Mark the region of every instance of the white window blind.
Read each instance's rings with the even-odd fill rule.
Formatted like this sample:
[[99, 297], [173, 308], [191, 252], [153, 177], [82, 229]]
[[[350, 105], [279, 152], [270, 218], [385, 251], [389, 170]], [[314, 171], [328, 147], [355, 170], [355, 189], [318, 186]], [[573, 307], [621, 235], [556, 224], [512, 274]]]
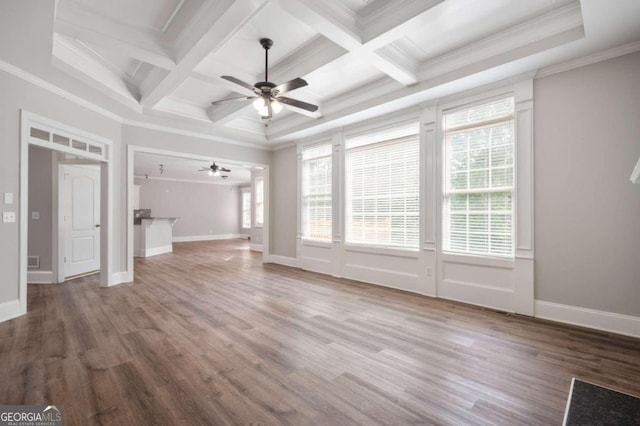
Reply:
[[260, 177], [255, 179], [255, 226], [263, 226], [264, 222], [264, 182], [262, 177]]
[[249, 229], [251, 226], [251, 216], [250, 212], [251, 208], [251, 192], [245, 189], [242, 193], [242, 225], [241, 225], [243, 229]]
[[514, 100], [510, 97], [444, 114], [445, 158], [445, 181], [443, 211], [443, 219], [444, 249], [452, 252], [509, 257], [513, 257], [514, 132]]
[[419, 248], [419, 126], [417, 121], [385, 130], [346, 138], [346, 243], [408, 248]]
[[332, 143], [324, 143], [303, 148], [302, 159], [302, 208], [303, 236], [310, 239], [331, 240], [332, 232]]

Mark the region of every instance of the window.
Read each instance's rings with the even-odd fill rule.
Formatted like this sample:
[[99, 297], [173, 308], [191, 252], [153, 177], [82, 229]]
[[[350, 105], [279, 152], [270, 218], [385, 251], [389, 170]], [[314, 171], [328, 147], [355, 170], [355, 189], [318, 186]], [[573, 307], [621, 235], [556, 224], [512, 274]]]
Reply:
[[419, 123], [413, 123], [373, 133], [346, 138], [346, 242], [351, 243], [417, 249], [419, 244]]
[[255, 179], [255, 226], [261, 227], [264, 223], [264, 182], [262, 177], [260, 177]]
[[325, 143], [303, 148], [302, 159], [302, 212], [303, 234], [305, 238], [324, 240], [331, 240], [332, 232], [332, 143]]
[[514, 125], [514, 101], [512, 97], [454, 111], [444, 114], [445, 159], [445, 181], [443, 211], [444, 250], [463, 253], [509, 257], [513, 256]]
[[241, 227], [244, 229], [249, 229], [251, 226], [251, 216], [250, 212], [251, 206], [251, 192], [248, 190], [242, 190], [242, 222]]

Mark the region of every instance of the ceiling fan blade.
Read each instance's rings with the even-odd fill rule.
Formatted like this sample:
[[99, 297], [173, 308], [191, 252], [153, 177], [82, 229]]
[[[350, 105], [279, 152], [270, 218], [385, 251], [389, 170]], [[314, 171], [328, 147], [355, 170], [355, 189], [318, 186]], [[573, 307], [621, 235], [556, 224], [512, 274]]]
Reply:
[[221, 76], [221, 78], [234, 83], [243, 87], [255, 93], [257, 89], [252, 85], [236, 78], [232, 76]]
[[318, 111], [318, 106], [302, 101], [286, 97], [277, 97], [277, 100], [282, 103], [291, 106], [303, 109], [312, 112]]
[[225, 103], [238, 101], [245, 100], [250, 100], [256, 98], [255, 96], [253, 97], [242, 96], [242, 97], [229, 98], [223, 99], [216, 101], [211, 102], [211, 105], [216, 105]]
[[309, 85], [304, 79], [300, 78], [296, 78], [280, 85], [276, 86], [273, 90], [281, 94], [290, 91]]
[[208, 171], [211, 169], [209, 168], [202, 168], [198, 170], [196, 171]]
[[231, 170], [224, 168], [220, 168], [219, 170], [223, 172], [231, 172]]

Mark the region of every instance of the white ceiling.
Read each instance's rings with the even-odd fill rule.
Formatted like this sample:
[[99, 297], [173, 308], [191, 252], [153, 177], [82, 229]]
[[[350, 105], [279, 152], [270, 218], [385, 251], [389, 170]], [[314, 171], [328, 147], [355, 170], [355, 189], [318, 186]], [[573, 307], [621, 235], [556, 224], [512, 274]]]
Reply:
[[[212, 134], [239, 134], [238, 141], [273, 146], [296, 138], [305, 137], [421, 103], [440, 96], [545, 67], [640, 40], [640, 1], [632, 0], [286, 0], [58, 0], [54, 25], [53, 64], [143, 114], [172, 116], [207, 124]], [[300, 76], [310, 84], [286, 95], [319, 105], [319, 112], [311, 114], [291, 109], [276, 115], [270, 123], [263, 122], [247, 101], [210, 106], [211, 101], [247, 94], [242, 88], [219, 77], [229, 74], [251, 84], [264, 79], [264, 52], [258, 41], [262, 37], [271, 38], [269, 80], [278, 84]]]
[[[251, 179], [251, 168], [247, 165], [221, 163], [214, 158], [206, 160], [174, 157], [156, 154], [140, 152], [136, 152], [134, 156], [134, 175], [138, 177], [163, 180], [172, 180], [190, 182], [196, 182], [226, 185], [244, 185], [250, 183]], [[208, 168], [214, 160], [218, 166], [231, 170], [231, 172], [224, 172], [220, 174], [229, 176], [225, 180], [220, 176], [209, 176], [207, 172], [197, 171], [202, 168]], [[163, 165], [164, 170], [161, 174], [160, 165]]]

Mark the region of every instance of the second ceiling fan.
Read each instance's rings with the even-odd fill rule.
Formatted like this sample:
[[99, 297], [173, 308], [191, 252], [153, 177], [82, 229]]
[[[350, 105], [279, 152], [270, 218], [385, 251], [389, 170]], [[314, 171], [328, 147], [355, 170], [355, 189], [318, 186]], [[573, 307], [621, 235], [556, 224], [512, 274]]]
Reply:
[[259, 41], [265, 51], [265, 81], [259, 82], [253, 85], [231, 76], [222, 76], [221, 78], [234, 83], [247, 89], [253, 92], [253, 96], [245, 96], [234, 98], [229, 98], [212, 102], [212, 106], [232, 101], [253, 100], [253, 104], [260, 116], [264, 119], [270, 119], [276, 114], [282, 110], [283, 104], [302, 109], [307, 111], [314, 112], [318, 110], [318, 106], [302, 101], [280, 95], [287, 92], [309, 85], [303, 78], [296, 78], [280, 85], [273, 83], [268, 80], [268, 51], [273, 45], [273, 41], [267, 38], [263, 38]]

